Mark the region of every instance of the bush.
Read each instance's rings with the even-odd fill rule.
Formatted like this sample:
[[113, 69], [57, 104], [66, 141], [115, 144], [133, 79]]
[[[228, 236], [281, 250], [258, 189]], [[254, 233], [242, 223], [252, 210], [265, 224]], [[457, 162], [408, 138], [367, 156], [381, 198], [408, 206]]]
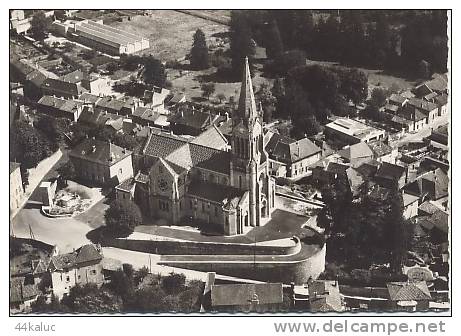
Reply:
[[142, 221], [141, 213], [139, 207], [133, 202], [129, 200], [122, 201], [120, 200], [116, 200], [111, 203], [109, 208], [105, 214], [106, 225], [106, 229], [104, 233], [114, 237], [125, 237], [131, 234], [136, 226], [141, 225]]

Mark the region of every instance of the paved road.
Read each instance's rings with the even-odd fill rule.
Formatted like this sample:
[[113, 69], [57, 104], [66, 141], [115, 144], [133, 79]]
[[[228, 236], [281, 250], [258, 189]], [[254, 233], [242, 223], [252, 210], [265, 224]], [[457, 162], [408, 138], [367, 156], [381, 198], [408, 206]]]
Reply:
[[426, 137], [430, 135], [432, 130], [437, 128], [448, 123], [449, 117], [450, 116], [446, 115], [445, 116], [435, 119], [433, 123], [429, 125], [428, 125], [419, 131], [415, 133], [406, 133], [403, 137], [398, 140], [394, 141], [391, 142], [391, 145], [395, 147], [399, 147], [403, 145], [408, 142], [421, 140]]

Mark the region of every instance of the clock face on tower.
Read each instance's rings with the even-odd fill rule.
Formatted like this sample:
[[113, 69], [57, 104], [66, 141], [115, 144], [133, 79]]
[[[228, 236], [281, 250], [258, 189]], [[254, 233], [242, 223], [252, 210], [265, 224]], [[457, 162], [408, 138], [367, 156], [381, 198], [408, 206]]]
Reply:
[[157, 184], [159, 188], [162, 192], [165, 192], [168, 188], [168, 184], [166, 180], [164, 178], [160, 177], [157, 181]]

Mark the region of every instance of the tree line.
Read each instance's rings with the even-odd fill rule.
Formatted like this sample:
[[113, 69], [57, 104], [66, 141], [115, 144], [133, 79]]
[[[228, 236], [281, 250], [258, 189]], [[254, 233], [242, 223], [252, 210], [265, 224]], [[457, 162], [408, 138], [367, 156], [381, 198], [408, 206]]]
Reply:
[[310, 59], [334, 61], [347, 65], [366, 67], [374, 67], [390, 71], [396, 71], [408, 76], [420, 76], [421, 62], [427, 64], [429, 72], [446, 72], [448, 51], [447, 42], [447, 12], [442, 10], [412, 11], [399, 11], [395, 13], [387, 11], [367, 11], [345, 10], [320, 13], [307, 10], [268, 10], [246, 11], [239, 10], [231, 12], [231, 51], [233, 68], [236, 72], [239, 68], [233, 65], [244, 56], [254, 56], [254, 46], [252, 40], [265, 47], [268, 58], [275, 59], [286, 51], [297, 49], [303, 51]]

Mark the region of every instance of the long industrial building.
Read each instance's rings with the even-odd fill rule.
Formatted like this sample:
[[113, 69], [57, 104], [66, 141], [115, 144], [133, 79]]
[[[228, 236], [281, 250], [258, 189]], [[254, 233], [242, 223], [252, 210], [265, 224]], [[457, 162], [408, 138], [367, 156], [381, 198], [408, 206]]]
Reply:
[[89, 20], [83, 20], [85, 21], [73, 22], [67, 22], [63, 23], [59, 22], [54, 22], [54, 26], [56, 30], [64, 34], [69, 34], [81, 43], [104, 52], [117, 55], [124, 54], [132, 54], [140, 51], [149, 48], [149, 40], [116, 28], [106, 25], [101, 22], [97, 22]]

